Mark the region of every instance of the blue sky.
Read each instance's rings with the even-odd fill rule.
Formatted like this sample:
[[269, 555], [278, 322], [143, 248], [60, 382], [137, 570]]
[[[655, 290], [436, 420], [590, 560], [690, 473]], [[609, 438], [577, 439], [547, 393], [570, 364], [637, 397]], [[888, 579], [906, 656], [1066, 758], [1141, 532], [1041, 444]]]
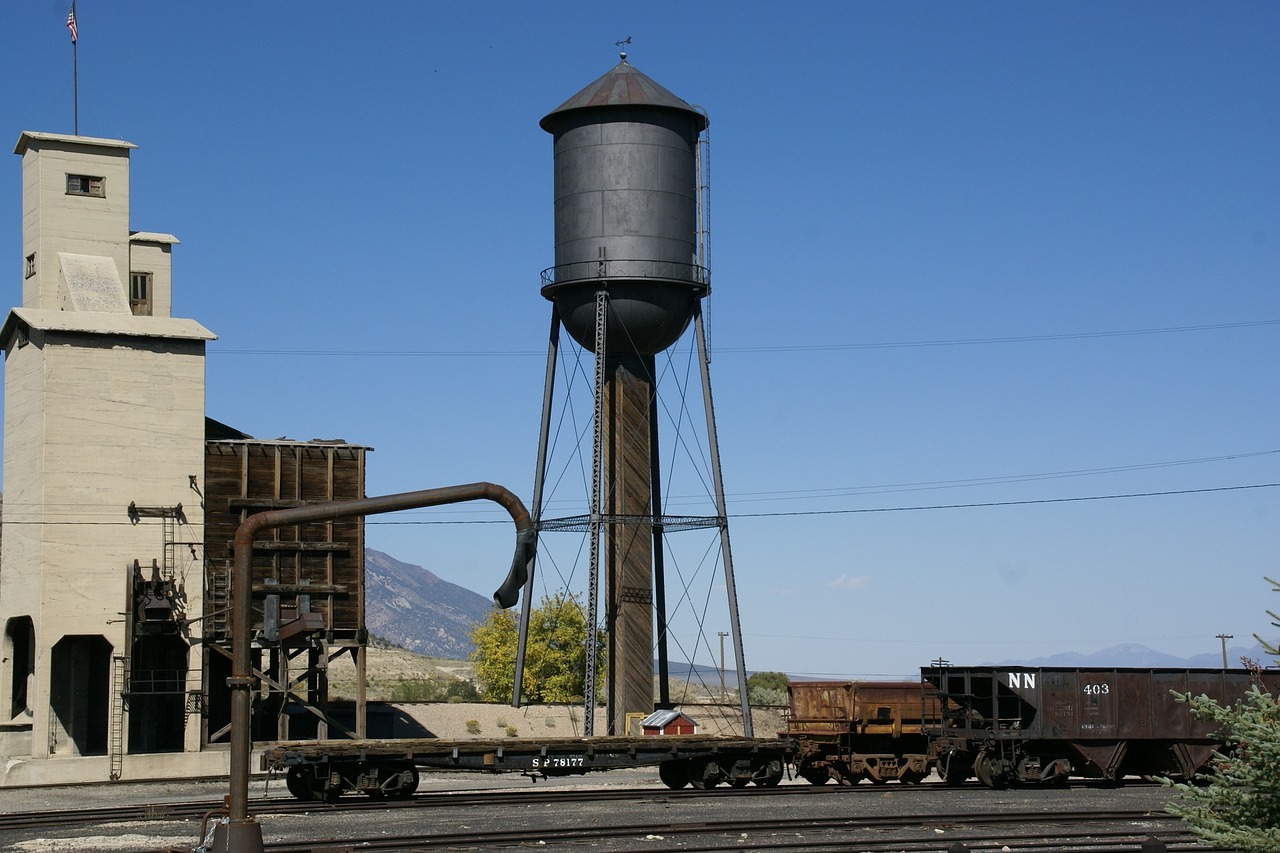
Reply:
[[[748, 667], [814, 674], [906, 674], [935, 657], [973, 663], [1138, 642], [1178, 656], [1217, 650], [1216, 634], [1270, 631], [1264, 609], [1280, 606], [1262, 576], [1280, 577], [1280, 157], [1280, 6], [1270, 3], [368, 3], [79, 2], [79, 132], [133, 141], [132, 228], [174, 233], [174, 315], [196, 318], [220, 336], [208, 349], [207, 413], [259, 437], [336, 438], [369, 445], [370, 495], [490, 479], [531, 498], [549, 312], [537, 276], [552, 261], [551, 140], [537, 120], [618, 62], [615, 42], [628, 37], [631, 64], [711, 115], [713, 384]], [[22, 130], [72, 131], [72, 90], [66, 2], [31, 1], [0, 6], [8, 73], [0, 77], [0, 125], [14, 142]], [[368, 544], [486, 595], [509, 561], [509, 532], [487, 511], [458, 508], [369, 526]], [[20, 298], [20, 159], [0, 170], [0, 246], [11, 260], [10, 304]], [[698, 654], [706, 663], [726, 622], [712, 608]]]

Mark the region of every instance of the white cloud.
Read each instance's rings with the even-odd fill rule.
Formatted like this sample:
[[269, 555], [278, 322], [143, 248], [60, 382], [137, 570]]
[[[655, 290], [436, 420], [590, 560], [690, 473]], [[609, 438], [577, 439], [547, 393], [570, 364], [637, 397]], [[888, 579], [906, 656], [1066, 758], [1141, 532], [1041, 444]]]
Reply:
[[840, 589], [855, 590], [863, 588], [870, 584], [873, 579], [869, 576], [863, 576], [851, 577], [846, 573], [833, 580], [828, 583], [828, 587]]

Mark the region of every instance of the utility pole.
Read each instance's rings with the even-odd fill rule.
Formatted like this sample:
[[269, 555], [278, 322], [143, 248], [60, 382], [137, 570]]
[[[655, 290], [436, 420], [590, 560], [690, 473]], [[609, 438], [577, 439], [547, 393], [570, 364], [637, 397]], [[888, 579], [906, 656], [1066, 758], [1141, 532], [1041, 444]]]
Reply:
[[[726, 636], [728, 636], [728, 632], [718, 631], [720, 650], [719, 670], [720, 680], [721, 701], [725, 701], [727, 694], [725, 680], [724, 647], [724, 641]], [[742, 690], [742, 685], [739, 685], [739, 689]]]
[[1226, 641], [1233, 638], [1233, 635], [1229, 634], [1218, 634], [1217, 637], [1221, 640], [1222, 651], [1223, 669], [1224, 671], [1228, 669], [1227, 649]]

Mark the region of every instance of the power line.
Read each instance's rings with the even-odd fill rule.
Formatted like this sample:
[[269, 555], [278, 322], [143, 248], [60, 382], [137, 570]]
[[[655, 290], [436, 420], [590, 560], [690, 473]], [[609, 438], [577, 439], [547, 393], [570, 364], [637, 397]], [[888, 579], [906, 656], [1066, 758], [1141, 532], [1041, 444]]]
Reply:
[[[965, 503], [918, 505], [905, 506], [745, 513], [730, 513], [728, 518], [763, 518], [876, 513], [928, 511], [1038, 505], [1215, 493], [1280, 487], [1280, 482], [1242, 485], [1070, 497]], [[459, 519], [387, 521], [365, 521], [366, 525], [400, 526], [407, 525], [486, 524], [509, 524], [509, 518], [463, 520]], [[81, 519], [62, 521], [47, 520], [25, 521], [9, 517], [4, 524], [23, 525], [135, 526], [131, 521], [88, 521]]]
[[738, 501], [750, 500], [757, 501], [776, 499], [786, 495], [790, 498], [809, 497], [815, 498], [957, 488], [975, 486], [1033, 482], [1045, 480], [1080, 477], [1227, 461], [1278, 454], [1279, 449], [1206, 457], [1094, 468], [937, 481], [927, 481], [813, 489], [802, 489], [764, 492], [742, 492], [731, 495]]
[[[1104, 338], [1210, 331], [1280, 325], [1280, 319], [1272, 320], [1104, 331], [1015, 336], [856, 343], [782, 346], [718, 347], [717, 353], [751, 353], [860, 350], [981, 345]], [[453, 350], [317, 350], [223, 349], [212, 346], [206, 352], [211, 356], [217, 355], [383, 357], [543, 357], [543, 351]]]
[[739, 514], [730, 517], [775, 517], [804, 516], [923, 511], [1001, 507], [1126, 499], [1195, 494], [1269, 488], [1278, 487], [1280, 483], [1258, 484], [1134, 493], [1007, 501], [980, 502], [965, 504], [926, 505], [876, 508], [863, 508]]
[[[1280, 483], [1256, 484], [1189, 489], [1025, 500], [844, 509], [745, 513], [730, 513], [728, 518], [766, 518], [949, 510], [1056, 504], [1227, 492], [1280, 487]], [[449, 520], [365, 521], [368, 526], [455, 525], [510, 524], [510, 519], [484, 519], [466, 520], [453, 519]], [[130, 521], [96, 522], [79, 520], [57, 521], [24, 521], [10, 518], [4, 524], [23, 525], [69, 526], [133, 526]]]
[[720, 347], [717, 352], [816, 351], [956, 346], [1067, 340], [1136, 336], [1280, 325], [1280, 320], [1265, 320], [1232, 323], [1089, 332], [995, 337], [964, 339], [944, 339], [913, 341], [860, 343], [821, 345], [801, 345], [781, 347]]
[[[923, 511], [1004, 507], [1143, 498], [1212, 493], [1270, 488], [1279, 487], [1280, 483], [1256, 484], [1189, 489], [1025, 500], [885, 507], [750, 513], [729, 513], [728, 519], [747, 518], [763, 518]], [[367, 523], [383, 525], [443, 524], [455, 523], [476, 524], [510, 523], [505, 520], [445, 521], [423, 521], [380, 521]]]

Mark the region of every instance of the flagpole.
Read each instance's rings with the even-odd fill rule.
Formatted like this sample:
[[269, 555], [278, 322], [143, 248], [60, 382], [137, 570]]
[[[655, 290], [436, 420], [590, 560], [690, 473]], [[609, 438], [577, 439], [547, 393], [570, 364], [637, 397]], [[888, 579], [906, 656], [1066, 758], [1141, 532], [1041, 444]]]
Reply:
[[73, 133], [78, 137], [78, 27], [76, 16], [75, 0], [72, 0], [66, 23], [73, 48]]

